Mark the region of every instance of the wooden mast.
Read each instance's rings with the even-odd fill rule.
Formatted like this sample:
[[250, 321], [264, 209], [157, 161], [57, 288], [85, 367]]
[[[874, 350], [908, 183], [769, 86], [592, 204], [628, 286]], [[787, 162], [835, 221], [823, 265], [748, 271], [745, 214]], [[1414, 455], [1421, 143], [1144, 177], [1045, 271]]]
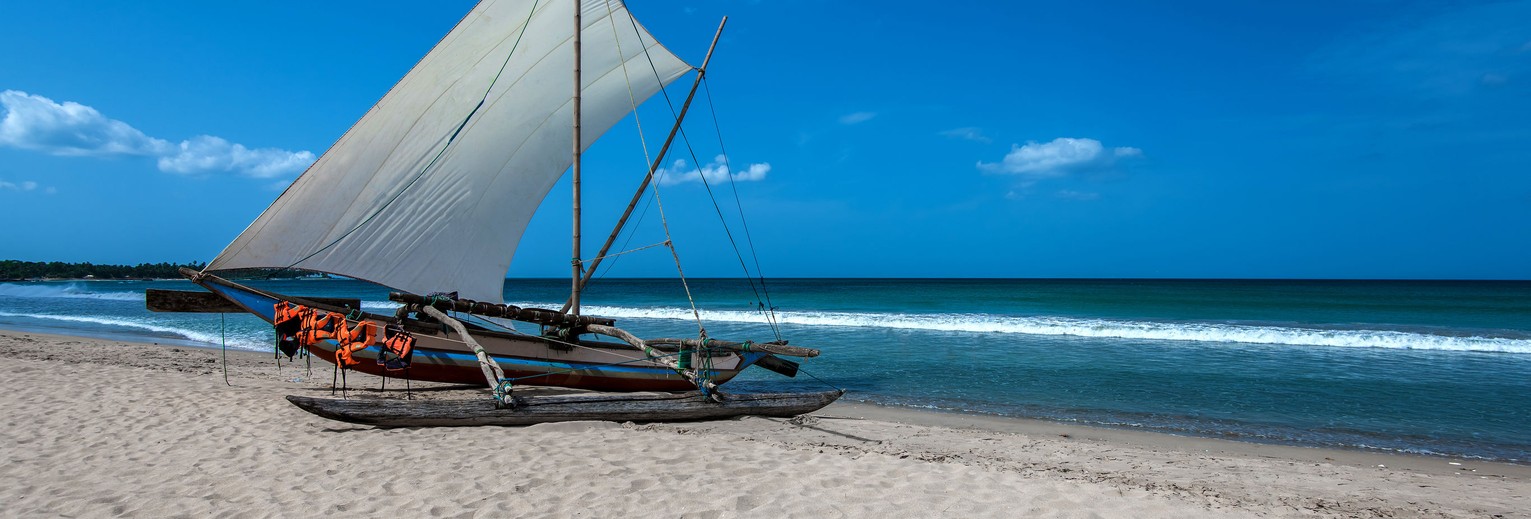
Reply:
[[697, 70], [697, 74], [675, 122], [666, 139], [633, 197], [609, 236], [582, 276], [576, 275], [575, 295], [564, 305], [562, 312], [569, 312], [578, 306], [577, 292], [588, 282], [612, 246], [646, 191], [659, 167], [663, 162], [671, 145], [679, 130], [706, 72], [708, 64], [718, 42], [727, 20], [726, 15], [721, 21], [702, 64]]
[[581, 38], [582, 28], [580, 0], [574, 0], [574, 19], [573, 52], [574, 56], [573, 79], [574, 88], [572, 101], [573, 109], [573, 160], [571, 177], [572, 183], [572, 200], [573, 222], [572, 253], [571, 267], [572, 271], [572, 287], [568, 313], [578, 316], [579, 312], [582, 267], [581, 254], [581, 99]]

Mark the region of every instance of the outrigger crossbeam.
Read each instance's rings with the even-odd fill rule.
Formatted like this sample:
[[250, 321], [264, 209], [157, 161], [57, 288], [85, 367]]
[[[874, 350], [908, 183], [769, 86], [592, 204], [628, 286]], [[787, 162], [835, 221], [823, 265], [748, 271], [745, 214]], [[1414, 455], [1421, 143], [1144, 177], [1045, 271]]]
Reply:
[[439, 310], [460, 312], [489, 317], [503, 318], [549, 326], [578, 327], [593, 325], [613, 326], [616, 322], [612, 319], [569, 314], [552, 310], [533, 308], [523, 308], [512, 305], [489, 303], [470, 300], [423, 296], [401, 292], [390, 292], [389, 300], [410, 305], [428, 305]]

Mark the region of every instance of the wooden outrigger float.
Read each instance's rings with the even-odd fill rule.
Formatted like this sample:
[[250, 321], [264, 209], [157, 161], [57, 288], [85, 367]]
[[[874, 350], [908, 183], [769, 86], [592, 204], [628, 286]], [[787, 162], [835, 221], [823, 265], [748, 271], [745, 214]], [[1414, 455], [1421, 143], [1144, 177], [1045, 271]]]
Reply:
[[[164, 311], [248, 311], [275, 326], [279, 350], [290, 356], [304, 352], [336, 365], [340, 380], [348, 370], [410, 380], [479, 384], [493, 388], [493, 398], [474, 401], [289, 398], [296, 406], [327, 418], [381, 426], [512, 425], [571, 420], [695, 420], [747, 415], [790, 416], [816, 410], [836, 400], [843, 391], [743, 395], [716, 389], [752, 365], [795, 377], [799, 364], [779, 357], [814, 357], [819, 351], [788, 345], [785, 340], [730, 342], [709, 338], [698, 317], [697, 338], [643, 339], [615, 326], [613, 320], [580, 315], [580, 296], [658, 171], [699, 86], [722, 30], [721, 24], [701, 67], [692, 67], [658, 44], [618, 0], [483, 0], [380, 101], [202, 271], [181, 272], [213, 295], [154, 290], [145, 297], [150, 309]], [[693, 70], [697, 74], [672, 129], [616, 227], [594, 259], [581, 257], [580, 154], [597, 137], [670, 82]], [[573, 251], [571, 296], [560, 311], [502, 305], [504, 274], [534, 211], [565, 170], [572, 171]], [[389, 298], [403, 305], [393, 316], [364, 312], [357, 300], [307, 298], [265, 291], [218, 275], [246, 269], [291, 269], [345, 276], [397, 289]], [[523, 385], [554, 386], [608, 392], [596, 395], [520, 396], [513, 389]], [[496, 319], [537, 324], [540, 333], [522, 333]], [[572, 98], [555, 85], [573, 68]], [[667, 229], [664, 244], [680, 264]], [[556, 149], [559, 143], [573, 142], [572, 154]], [[774, 323], [769, 304], [761, 306], [767, 320]]]
[[697, 421], [745, 416], [792, 417], [821, 409], [838, 399], [843, 391], [833, 390], [823, 392], [787, 393], [723, 394], [716, 400], [694, 392], [517, 396], [511, 405], [500, 405], [488, 400], [349, 400], [295, 396], [286, 397], [294, 405], [320, 416], [350, 423], [388, 427], [455, 426], [517, 426], [541, 423], [590, 420], [609, 421]]

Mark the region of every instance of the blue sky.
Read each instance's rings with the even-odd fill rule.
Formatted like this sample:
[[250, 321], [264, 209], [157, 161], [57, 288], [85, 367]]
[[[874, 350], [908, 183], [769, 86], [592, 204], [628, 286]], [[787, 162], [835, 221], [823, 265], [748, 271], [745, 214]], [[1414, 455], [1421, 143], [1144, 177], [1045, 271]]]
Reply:
[[[731, 16], [709, 75], [709, 90], [754, 243], [766, 276], [1068, 277], [1531, 278], [1531, 2], [1070, 2], [986, 2], [634, 1], [629, 7], [662, 42], [696, 65], [722, 15]], [[424, 54], [472, 6], [472, 1], [165, 2], [7, 2], [0, 24], [0, 196], [10, 221], [0, 229], [0, 258], [118, 263], [209, 260]], [[632, 125], [619, 125], [596, 145], [587, 163], [587, 251], [597, 246], [641, 175], [642, 156]], [[665, 206], [688, 275], [734, 276], [740, 269], [699, 182], [664, 185]], [[560, 276], [568, 273], [567, 187], [550, 194], [511, 267], [511, 276]], [[691, 168], [722, 153], [705, 98], [686, 126], [691, 145], [676, 156]], [[668, 254], [652, 251], [625, 256], [609, 275], [649, 276], [674, 273]], [[651, 144], [663, 136], [663, 98], [640, 111]], [[649, 213], [629, 246], [658, 242], [657, 214]], [[741, 231], [726, 183], [717, 194], [737, 236]], [[671, 87], [671, 96], [683, 96], [689, 77]]]

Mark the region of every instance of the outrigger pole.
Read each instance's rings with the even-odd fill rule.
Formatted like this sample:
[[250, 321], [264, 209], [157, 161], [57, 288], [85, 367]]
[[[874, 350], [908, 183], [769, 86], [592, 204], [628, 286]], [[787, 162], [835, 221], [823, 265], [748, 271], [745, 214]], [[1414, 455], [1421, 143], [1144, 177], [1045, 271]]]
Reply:
[[[576, 258], [575, 284], [573, 294], [560, 311], [578, 315], [579, 293], [592, 277], [598, 266], [604, 259], [646, 191], [659, 167], [663, 162], [679, 130], [705, 74], [708, 65], [727, 21], [726, 15], [721, 21], [702, 64], [697, 70], [697, 74], [674, 124], [662, 146], [632, 199], [598, 253], [580, 276], [579, 262]], [[578, 258], [578, 191], [575, 197], [576, 217], [576, 231], [575, 257]], [[578, 190], [578, 158], [576, 158], [574, 183]], [[575, 104], [576, 113], [579, 105], [576, 99]], [[576, 144], [576, 157], [579, 148]]]

